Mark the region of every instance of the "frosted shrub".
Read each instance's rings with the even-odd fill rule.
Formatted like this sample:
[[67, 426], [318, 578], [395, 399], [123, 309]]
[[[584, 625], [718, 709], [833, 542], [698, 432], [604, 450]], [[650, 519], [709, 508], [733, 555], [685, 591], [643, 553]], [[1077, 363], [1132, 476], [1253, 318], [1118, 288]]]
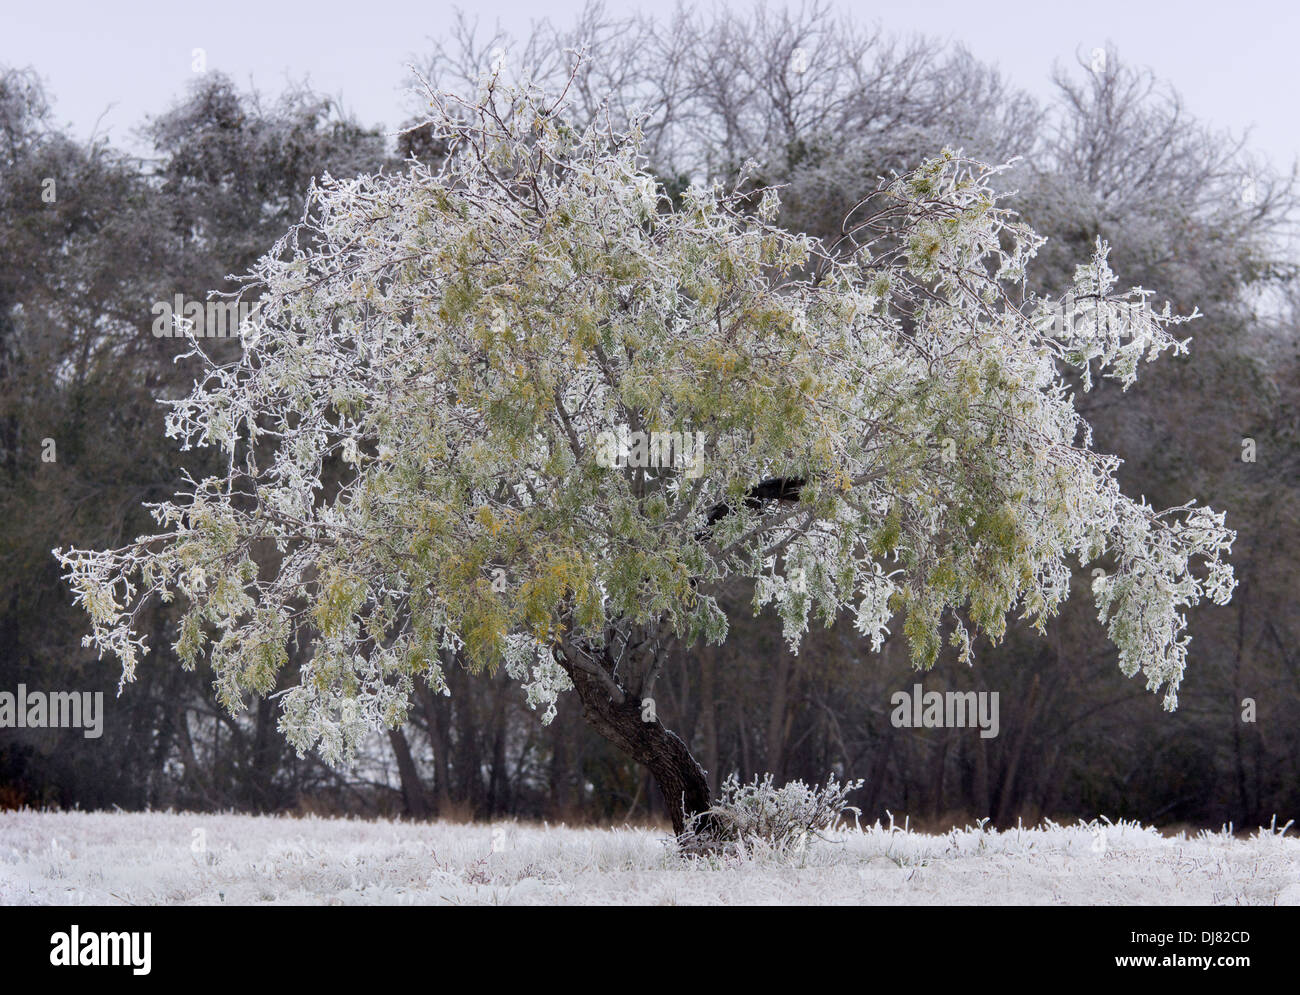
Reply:
[[781, 855], [802, 850], [809, 841], [836, 827], [847, 811], [860, 816], [860, 810], [847, 802], [848, 794], [864, 785], [861, 779], [840, 783], [832, 773], [824, 786], [809, 786], [799, 779], [776, 788], [770, 773], [743, 785], [734, 773], [723, 782], [713, 807], [693, 819], [679, 842], [683, 854], [744, 854], [766, 852]]

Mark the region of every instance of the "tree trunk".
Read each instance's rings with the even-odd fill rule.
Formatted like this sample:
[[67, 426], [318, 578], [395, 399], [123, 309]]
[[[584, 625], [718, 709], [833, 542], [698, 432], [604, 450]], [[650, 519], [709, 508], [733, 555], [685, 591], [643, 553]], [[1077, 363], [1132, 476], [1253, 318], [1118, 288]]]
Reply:
[[788, 703], [788, 683], [790, 679], [789, 656], [785, 653], [777, 653], [768, 683], [770, 696], [769, 701], [765, 756], [766, 768], [777, 780], [782, 780], [784, 775], [786, 732], [786, 722]]
[[389, 729], [388, 734], [397, 764], [406, 815], [420, 819], [428, 818], [427, 798], [406, 736], [401, 729]]
[[1033, 678], [1024, 709], [1024, 716], [1016, 738], [1016, 742], [1009, 756], [999, 799], [997, 815], [994, 821], [994, 826], [1005, 826], [1013, 809], [1014, 799], [1013, 791], [1018, 767], [1024, 751], [1037, 702], [1040, 680], [1037, 672]]
[[710, 649], [701, 657], [701, 713], [703, 725], [704, 751], [704, 759], [707, 766], [706, 771], [711, 791], [716, 793], [719, 787], [718, 775], [719, 763], [719, 748], [716, 711], [714, 667], [716, 653]]
[[[582, 662], [567, 647], [560, 663], [573, 682], [586, 719], [600, 735], [649, 770], [663, 794], [672, 822], [674, 833], [680, 838], [691, 819], [710, 808], [711, 800], [706, 774], [680, 737], [666, 728], [656, 717], [649, 721], [644, 720], [642, 699], [618, 686], [606, 656], [598, 653], [583, 657]], [[606, 677], [591, 672], [583, 666], [602, 668]], [[696, 829], [708, 832], [707, 821]]]
[[435, 812], [444, 818], [449, 814], [451, 801], [450, 790], [450, 769], [449, 758], [451, 750], [450, 725], [445, 704], [436, 700], [434, 694], [425, 681], [420, 680], [416, 682], [417, 695], [421, 703], [428, 730], [428, 737], [432, 747], [435, 770], [434, 778]]

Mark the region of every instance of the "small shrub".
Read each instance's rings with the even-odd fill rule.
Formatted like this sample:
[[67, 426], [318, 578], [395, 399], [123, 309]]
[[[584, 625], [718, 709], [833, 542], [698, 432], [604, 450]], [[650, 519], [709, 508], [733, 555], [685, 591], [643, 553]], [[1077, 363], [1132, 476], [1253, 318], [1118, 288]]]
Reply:
[[745, 855], [763, 852], [779, 856], [801, 850], [813, 838], [824, 838], [822, 834], [834, 828], [848, 811], [860, 816], [860, 809], [846, 803], [848, 794], [864, 785], [861, 779], [839, 783], [832, 773], [824, 786], [809, 786], [799, 779], [776, 788], [771, 773], [743, 785], [734, 773], [723, 782], [717, 799], [710, 809], [693, 817], [678, 842], [680, 852], [689, 855]]

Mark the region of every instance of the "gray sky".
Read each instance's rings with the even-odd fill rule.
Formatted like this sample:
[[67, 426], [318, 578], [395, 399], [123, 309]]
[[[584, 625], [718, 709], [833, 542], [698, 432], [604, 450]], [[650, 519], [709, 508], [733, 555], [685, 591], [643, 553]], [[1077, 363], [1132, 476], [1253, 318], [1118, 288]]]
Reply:
[[[132, 146], [130, 132], [146, 115], [164, 111], [192, 78], [191, 50], [204, 48], [209, 66], [266, 92], [278, 93], [288, 79], [308, 78], [318, 89], [338, 97], [363, 121], [395, 127], [402, 118], [403, 67], [450, 21], [453, 4], [392, 0], [290, 2], [235, 0], [189, 5], [172, 0], [27, 2], [0, 0], [0, 63], [35, 67], [49, 83], [57, 117], [84, 138], [98, 124], [120, 144]], [[1181, 91], [1191, 112], [1213, 125], [1251, 133], [1250, 147], [1283, 168], [1300, 155], [1299, 69], [1300, 5], [1296, 0], [1095, 0], [1066, 6], [1047, 0], [913, 0], [897, 5], [843, 1], [839, 6], [896, 34], [922, 33], [965, 44], [978, 56], [1001, 67], [1014, 82], [1039, 95], [1046, 93], [1053, 60], [1069, 64], [1076, 54], [1113, 42], [1127, 61], [1149, 67]], [[548, 16], [561, 23], [571, 20], [583, 0], [482, 0], [462, 5], [520, 35], [531, 19]], [[610, 10], [667, 9], [667, 1], [608, 0]]]

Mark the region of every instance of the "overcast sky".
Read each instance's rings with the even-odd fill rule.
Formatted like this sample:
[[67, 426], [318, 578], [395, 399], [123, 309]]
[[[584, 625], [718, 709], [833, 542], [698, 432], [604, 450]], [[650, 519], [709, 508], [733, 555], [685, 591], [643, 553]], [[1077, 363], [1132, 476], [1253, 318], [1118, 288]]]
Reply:
[[[0, 0], [0, 64], [35, 67], [51, 87], [57, 117], [85, 137], [97, 126], [122, 145], [133, 146], [130, 132], [146, 115], [164, 111], [192, 79], [191, 50], [203, 47], [210, 67], [269, 93], [278, 93], [288, 80], [308, 79], [317, 88], [338, 98], [364, 122], [395, 126], [402, 120], [404, 67], [448, 23], [454, 5], [410, 0], [367, 0], [363, 3], [229, 0], [208, 4], [186, 4], [171, 0], [63, 0], [43, 3]], [[1070, 63], [1076, 54], [1113, 42], [1127, 61], [1148, 66], [1182, 92], [1191, 111], [1208, 122], [1238, 133], [1250, 128], [1252, 148], [1283, 168], [1300, 155], [1299, 86], [1300, 1], [1294, 0], [1126, 0], [1098, 0], [1066, 5], [1050, 0], [911, 0], [893, 4], [846, 2], [837, 5], [896, 34], [922, 33], [965, 44], [978, 56], [1001, 67], [1014, 82], [1042, 96], [1054, 61]], [[497, 22], [517, 35], [526, 32], [531, 19], [548, 16], [564, 24], [582, 5], [582, 0], [484, 0], [462, 3], [487, 25]], [[666, 10], [669, 4], [610, 0], [610, 10]]]

